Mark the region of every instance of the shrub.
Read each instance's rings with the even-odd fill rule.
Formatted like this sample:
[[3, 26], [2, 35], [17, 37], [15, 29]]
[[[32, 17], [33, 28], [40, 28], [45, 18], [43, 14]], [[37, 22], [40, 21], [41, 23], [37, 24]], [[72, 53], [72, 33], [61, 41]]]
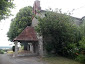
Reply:
[[0, 50], [0, 54], [4, 54], [4, 51], [2, 50]]
[[[69, 57], [69, 58], [75, 58], [77, 56], [78, 51], [79, 51], [78, 47], [77, 47], [76, 43], [71, 43], [66, 46], [66, 49], [63, 50], [66, 50], [67, 53], [67, 57]], [[64, 53], [65, 53], [65, 52]], [[65, 54], [64, 54], [65, 55]]]
[[85, 37], [81, 37], [83, 38], [79, 41], [79, 47], [78, 45], [79, 51], [77, 55], [78, 55], [76, 58], [76, 60], [81, 61], [79, 62], [85, 63]]
[[79, 54], [76, 59], [77, 60], [80, 62], [85, 63], [85, 55], [81, 54]]

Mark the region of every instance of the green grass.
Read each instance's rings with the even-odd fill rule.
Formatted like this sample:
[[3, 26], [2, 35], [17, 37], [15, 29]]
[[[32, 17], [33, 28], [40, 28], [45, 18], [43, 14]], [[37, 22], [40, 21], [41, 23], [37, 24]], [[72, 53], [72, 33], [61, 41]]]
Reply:
[[62, 57], [58, 57], [60, 56], [56, 57], [44, 57], [43, 60], [49, 64], [82, 64], [78, 62], [71, 59], [66, 58]]

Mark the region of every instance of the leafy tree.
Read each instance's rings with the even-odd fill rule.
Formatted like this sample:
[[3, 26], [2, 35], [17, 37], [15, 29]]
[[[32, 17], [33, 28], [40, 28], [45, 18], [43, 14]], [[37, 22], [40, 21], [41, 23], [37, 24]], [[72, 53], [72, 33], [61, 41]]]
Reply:
[[44, 41], [44, 45], [47, 51], [50, 52], [53, 50], [58, 53], [61, 54], [62, 54], [64, 55], [69, 53], [67, 52], [68, 50], [67, 48], [68, 44], [73, 43], [77, 43], [79, 41], [77, 36], [79, 35], [79, 31], [76, 25], [72, 23], [75, 21], [71, 20], [71, 16], [65, 15], [67, 14], [58, 13], [50, 11], [49, 11], [47, 12], [46, 13], [44, 18], [39, 18], [39, 23], [37, 27], [36, 28], [37, 32], [39, 32], [39, 34], [43, 36]]
[[30, 26], [32, 21], [32, 7], [28, 6], [29, 7], [25, 7], [21, 9], [20, 9], [15, 18], [13, 19], [12, 20], [10, 27], [10, 28], [7, 34], [9, 38], [10, 41], [14, 41], [12, 40], [21, 33], [26, 26]]
[[78, 49], [76, 60], [81, 61], [79, 62], [85, 63], [85, 21], [84, 19], [82, 25], [81, 23], [79, 30], [80, 28], [81, 39], [78, 43], [80, 44], [77, 46], [77, 51]]
[[10, 13], [10, 9], [13, 8], [14, 4], [13, 4], [12, 0], [0, 0], [0, 20], [4, 19], [11, 15]]

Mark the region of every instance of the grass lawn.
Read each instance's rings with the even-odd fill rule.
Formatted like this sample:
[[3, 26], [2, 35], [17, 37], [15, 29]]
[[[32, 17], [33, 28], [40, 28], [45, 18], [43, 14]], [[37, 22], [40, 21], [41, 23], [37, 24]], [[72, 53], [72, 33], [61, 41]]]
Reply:
[[44, 57], [43, 60], [49, 64], [82, 64], [78, 62], [67, 58], [61, 57], [57, 56], [59, 57]]

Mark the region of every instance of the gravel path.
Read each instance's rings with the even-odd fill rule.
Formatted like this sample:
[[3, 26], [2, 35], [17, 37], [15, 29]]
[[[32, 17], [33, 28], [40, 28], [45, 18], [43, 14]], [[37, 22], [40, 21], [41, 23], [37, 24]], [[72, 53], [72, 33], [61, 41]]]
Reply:
[[13, 57], [6, 54], [0, 54], [0, 64], [46, 64], [46, 63], [41, 61], [39, 58], [35, 57], [21, 57], [13, 58]]

